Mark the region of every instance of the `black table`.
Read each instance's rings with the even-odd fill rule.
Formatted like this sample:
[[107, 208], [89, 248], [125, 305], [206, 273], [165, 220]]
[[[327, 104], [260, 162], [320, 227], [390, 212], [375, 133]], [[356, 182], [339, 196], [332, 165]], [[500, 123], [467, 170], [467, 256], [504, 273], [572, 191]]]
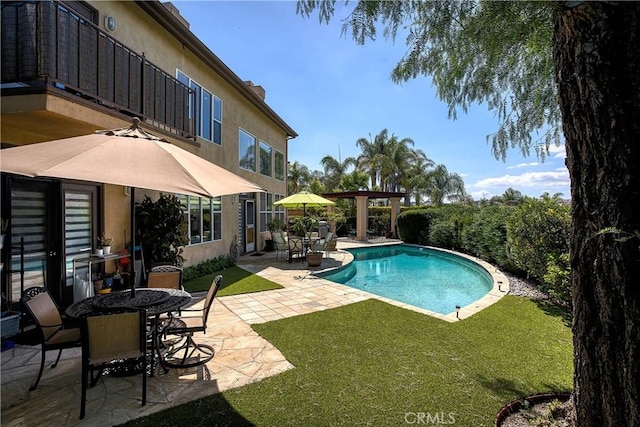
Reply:
[[[165, 365], [160, 351], [161, 345], [160, 339], [162, 332], [159, 316], [165, 313], [169, 315], [183, 307], [191, 301], [191, 295], [187, 292], [179, 289], [157, 288], [136, 288], [134, 297], [129, 289], [96, 296], [74, 303], [65, 310], [66, 315], [73, 318], [79, 318], [93, 313], [113, 311], [119, 309], [135, 309], [144, 310], [152, 324], [152, 355], [157, 355], [161, 365], [166, 373], [168, 369]], [[154, 371], [152, 362], [151, 376]]]
[[80, 318], [88, 314], [116, 309], [144, 309], [148, 316], [157, 316], [161, 314], [176, 311], [191, 301], [191, 296], [188, 292], [178, 289], [156, 288], [137, 288], [135, 292], [135, 297], [131, 298], [130, 290], [126, 290], [95, 296], [82, 300], [71, 305], [66, 309], [65, 314], [70, 317], [75, 318]]

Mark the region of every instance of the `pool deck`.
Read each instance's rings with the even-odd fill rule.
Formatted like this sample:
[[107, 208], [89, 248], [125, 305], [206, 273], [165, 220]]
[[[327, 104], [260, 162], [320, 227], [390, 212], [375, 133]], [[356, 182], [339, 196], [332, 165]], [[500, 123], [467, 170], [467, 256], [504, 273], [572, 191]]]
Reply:
[[[401, 243], [384, 239], [370, 242], [360, 242], [340, 239], [337, 250], [324, 259], [321, 267], [308, 269], [303, 261], [276, 260], [276, 252], [269, 252], [259, 256], [243, 256], [238, 261], [238, 266], [282, 285], [282, 289], [249, 294], [217, 297], [209, 317], [206, 334], [196, 334], [196, 340], [212, 345], [216, 351], [215, 357], [204, 366], [182, 370], [171, 370], [166, 374], [159, 372], [149, 378], [147, 406], [140, 406], [141, 376], [123, 377], [118, 378], [103, 376], [96, 386], [88, 390], [87, 414], [84, 420], [79, 420], [81, 367], [79, 349], [64, 350], [59, 365], [54, 369], [48, 369], [57, 353], [51, 350], [47, 355], [47, 365], [37, 389], [32, 392], [28, 390], [38, 371], [40, 346], [19, 345], [1, 353], [1, 426], [112, 426], [180, 404], [256, 381], [294, 368], [276, 348], [253, 331], [251, 325], [338, 307], [372, 298], [452, 322], [460, 321], [496, 302], [509, 291], [508, 278], [493, 266], [475, 258], [468, 257], [482, 265], [493, 277], [494, 287], [485, 297], [460, 309], [457, 319], [455, 312], [445, 315], [438, 314], [319, 278], [314, 273], [341, 267], [354, 259], [345, 249], [357, 247]], [[194, 294], [194, 307], [202, 303], [204, 293]]]

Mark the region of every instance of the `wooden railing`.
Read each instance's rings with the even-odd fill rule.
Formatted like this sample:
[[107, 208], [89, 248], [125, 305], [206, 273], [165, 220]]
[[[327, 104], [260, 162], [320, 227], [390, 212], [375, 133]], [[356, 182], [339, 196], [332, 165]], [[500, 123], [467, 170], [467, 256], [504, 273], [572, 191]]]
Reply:
[[168, 128], [181, 136], [190, 137], [194, 136], [193, 123], [189, 110], [194, 93], [190, 88], [137, 53], [90, 22], [72, 12], [61, 3], [54, 1], [9, 2], [2, 1], [1, 45], [2, 78], [3, 88], [9, 83], [29, 87], [31, 82], [47, 82], [60, 90], [64, 90], [107, 107], [155, 123], [158, 127]]

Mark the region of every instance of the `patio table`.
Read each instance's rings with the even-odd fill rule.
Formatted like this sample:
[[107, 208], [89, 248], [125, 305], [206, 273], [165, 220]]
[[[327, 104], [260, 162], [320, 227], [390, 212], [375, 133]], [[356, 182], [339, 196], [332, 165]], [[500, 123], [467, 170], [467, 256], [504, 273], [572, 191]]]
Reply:
[[[160, 339], [162, 332], [159, 316], [166, 313], [171, 317], [173, 312], [177, 311], [191, 301], [191, 295], [185, 290], [164, 288], [141, 288], [136, 290], [133, 298], [130, 289], [96, 296], [74, 303], [65, 310], [66, 315], [73, 318], [79, 318], [95, 312], [106, 311], [117, 309], [144, 309], [152, 325], [152, 345], [151, 354], [157, 357], [164, 371], [168, 371], [161, 354], [160, 349], [162, 345]], [[152, 362], [151, 376], [154, 371]]]

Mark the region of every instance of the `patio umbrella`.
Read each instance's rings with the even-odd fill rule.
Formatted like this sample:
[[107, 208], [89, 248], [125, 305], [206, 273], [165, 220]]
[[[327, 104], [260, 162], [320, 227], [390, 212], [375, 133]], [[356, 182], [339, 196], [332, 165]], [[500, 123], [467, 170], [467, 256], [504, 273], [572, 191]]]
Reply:
[[4, 149], [1, 152], [1, 171], [32, 177], [52, 177], [119, 185], [132, 187], [131, 200], [131, 234], [132, 248], [135, 248], [135, 191], [136, 187], [164, 192], [209, 197], [249, 192], [266, 191], [259, 186], [227, 170], [174, 145], [159, 137], [146, 132], [139, 127], [139, 119], [134, 117], [132, 127], [112, 130], [97, 131], [93, 134]]
[[34, 177], [50, 177], [80, 180], [134, 187], [173, 193], [210, 197], [247, 192], [264, 191], [261, 187], [229, 171], [168, 142], [139, 128], [139, 119], [134, 118], [134, 123], [130, 128], [102, 131], [93, 134], [16, 147], [2, 150], [1, 171]]
[[318, 195], [304, 191], [300, 192], [284, 198], [272, 204], [289, 208], [296, 208], [303, 207], [303, 216], [305, 215], [307, 206], [312, 207], [322, 207], [335, 205], [335, 202], [332, 201]]

